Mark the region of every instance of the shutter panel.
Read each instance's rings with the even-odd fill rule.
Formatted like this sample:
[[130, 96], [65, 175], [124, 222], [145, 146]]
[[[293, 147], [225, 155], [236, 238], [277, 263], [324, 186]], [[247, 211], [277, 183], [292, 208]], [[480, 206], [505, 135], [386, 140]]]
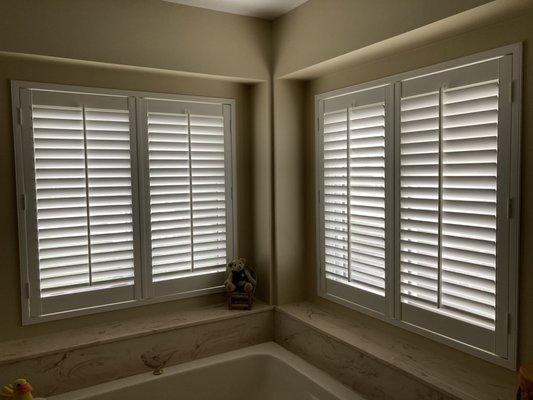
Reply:
[[324, 264], [327, 292], [352, 303], [385, 313], [386, 275], [385, 212], [386, 193], [385, 182], [386, 98], [387, 89], [382, 87], [376, 89], [325, 100], [323, 107], [321, 149], [323, 160], [322, 170], [323, 196], [323, 232]]
[[150, 242], [148, 246], [152, 262], [150, 287], [152, 296], [167, 295], [220, 287], [223, 281], [228, 257], [232, 256], [231, 241], [227, 240], [228, 221], [232, 212], [228, 203], [230, 177], [228, 168], [231, 159], [228, 154], [229, 109], [220, 104], [189, 103], [178, 101], [147, 99], [144, 103], [147, 126], [147, 160], [149, 179], [148, 202], [150, 209]]
[[498, 203], [498, 159], [500, 90], [499, 71], [499, 59], [424, 77], [402, 83], [400, 150], [400, 284], [403, 320], [454, 337], [488, 350], [494, 351], [496, 322], [496, 258], [497, 214], [503, 205]]
[[36, 216], [35, 239], [38, 244], [36, 257], [39, 302], [34, 302], [32, 312], [35, 316], [120, 301], [135, 299], [132, 180], [131, 133], [128, 98], [76, 94], [72, 93], [32, 90], [30, 103], [32, 149], [24, 149], [33, 153], [33, 182], [27, 182], [35, 192], [34, 210]]

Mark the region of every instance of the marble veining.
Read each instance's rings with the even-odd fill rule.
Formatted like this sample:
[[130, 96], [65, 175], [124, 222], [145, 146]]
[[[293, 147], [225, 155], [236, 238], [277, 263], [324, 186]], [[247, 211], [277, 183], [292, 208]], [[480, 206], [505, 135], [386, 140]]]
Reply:
[[402, 399], [419, 400], [446, 400], [450, 399], [416, 380], [389, 367], [345, 344], [320, 333], [313, 329], [280, 313], [275, 315], [276, 323], [276, 342], [291, 351], [313, 364], [324, 370], [343, 383], [357, 391], [370, 400], [398, 400]]
[[263, 304], [256, 305], [253, 311], [229, 311], [222, 305], [128, 320], [128, 322], [67, 331], [31, 339], [0, 343], [0, 382], [9, 382], [20, 376], [27, 377], [37, 389], [36, 395], [49, 396], [145, 372], [150, 374], [162, 361], [169, 366], [252, 345], [273, 340], [326, 372], [371, 400], [502, 400], [514, 398], [515, 374], [470, 356], [447, 351], [447, 347], [393, 327], [389, 329], [380, 322], [365, 316], [356, 319], [344, 317], [311, 303], [304, 302], [272, 308]]
[[[318, 366], [347, 379], [346, 371], [350, 371], [360, 378], [366, 374], [370, 380], [375, 372], [391, 375], [386, 379], [376, 379], [376, 383], [384, 390], [383, 394], [369, 392], [371, 398], [386, 399], [387, 393], [394, 390], [394, 386], [388, 389], [381, 382], [387, 382], [395, 376], [403, 376], [401, 380], [409, 383], [404, 390], [416, 389], [416, 393], [395, 398], [429, 399], [442, 398], [477, 400], [497, 400], [512, 399], [516, 389], [516, 378], [513, 372], [467, 355], [451, 351], [445, 346], [428, 340], [413, 334], [394, 328], [389, 332], [383, 323], [364, 316], [359, 320], [350, 319], [336, 315], [311, 303], [304, 302], [278, 307], [276, 314], [276, 341], [304, 358], [308, 357]], [[365, 371], [357, 371], [353, 359], [358, 359], [359, 365], [366, 364]], [[345, 358], [345, 354], [350, 354], [350, 359]]]
[[47, 396], [70, 391], [144, 372], [151, 373], [150, 369], [143, 364], [142, 355], [147, 353], [168, 359], [168, 366], [273, 340], [273, 313], [270, 308], [262, 311], [247, 314], [236, 318], [226, 319], [156, 332], [150, 335], [131, 337], [127, 339], [92, 345], [0, 365], [0, 382], [9, 382], [20, 376], [27, 377], [36, 389], [36, 395]]
[[273, 309], [272, 307], [257, 301], [252, 311], [228, 310], [226, 304], [222, 303], [182, 310], [172, 313], [164, 313], [133, 318], [127, 321], [108, 324], [99, 324], [89, 327], [66, 330], [52, 334], [42, 335], [30, 338], [0, 342], [0, 365], [75, 349], [121, 340], [148, 335], [209, 322], [234, 318]]

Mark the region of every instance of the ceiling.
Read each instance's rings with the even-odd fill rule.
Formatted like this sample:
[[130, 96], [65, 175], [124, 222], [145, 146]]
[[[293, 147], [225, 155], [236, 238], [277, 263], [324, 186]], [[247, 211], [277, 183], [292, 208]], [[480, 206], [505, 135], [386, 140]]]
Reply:
[[284, 14], [306, 2], [308, 0], [163, 0], [171, 2], [196, 7], [204, 8], [218, 11], [255, 17], [272, 20]]

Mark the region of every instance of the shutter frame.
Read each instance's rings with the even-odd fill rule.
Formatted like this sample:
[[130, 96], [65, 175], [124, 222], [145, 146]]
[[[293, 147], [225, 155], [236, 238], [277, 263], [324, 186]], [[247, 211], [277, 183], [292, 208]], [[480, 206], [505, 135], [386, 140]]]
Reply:
[[34, 190], [35, 177], [34, 172], [35, 168], [32, 148], [33, 148], [32, 140], [33, 130], [31, 111], [31, 106], [32, 102], [30, 89], [20, 88], [20, 106], [22, 118], [20, 139], [21, 143], [23, 162], [22, 170], [23, 177], [24, 193], [26, 200], [24, 210], [24, 219], [25, 243], [29, 243], [32, 245], [26, 247], [26, 257], [28, 281], [30, 287], [28, 303], [29, 309], [29, 317], [36, 317], [41, 315], [41, 307], [39, 285], [39, 276], [38, 259], [36, 239], [32, 233], [37, 231], [36, 218], [35, 219], [36, 212], [35, 197], [30, 195]]
[[513, 154], [513, 142], [517, 139], [512, 129], [517, 129], [518, 120], [512, 121], [513, 108], [513, 58], [510, 54], [499, 59], [500, 75], [500, 83], [501, 87], [499, 109], [499, 127], [498, 138], [500, 139], [499, 150], [498, 176], [500, 177], [498, 202], [500, 205], [497, 222], [497, 264], [501, 267], [496, 272], [497, 298], [496, 321], [496, 354], [507, 358], [511, 352], [508, 336], [510, 332], [509, 321], [512, 300], [510, 296], [512, 292], [511, 282], [512, 278], [511, 271], [512, 253], [511, 248], [512, 222], [516, 219], [509, 214], [510, 202], [513, 196], [512, 181], [519, 173], [519, 168], [513, 175], [512, 157], [520, 157], [520, 153]]
[[[508, 221], [508, 244], [507, 271], [502, 271], [507, 278], [508, 308], [500, 307], [496, 314], [508, 314], [497, 318], [497, 325], [501, 325], [508, 329], [498, 329], [497, 339], [492, 341], [492, 349], [482, 350], [476, 343], [468, 344], [453, 336], [453, 331], [446, 334], [433, 332], [430, 326], [425, 328], [402, 320], [399, 285], [400, 279], [399, 268], [394, 268], [394, 317], [388, 317], [329, 294], [324, 289], [324, 276], [320, 249], [322, 241], [320, 225], [316, 231], [317, 241], [317, 276], [319, 296], [348, 307], [353, 308], [413, 332], [420, 334], [491, 362], [512, 369], [516, 368], [517, 336], [518, 275], [519, 253], [519, 218], [518, 214], [520, 195], [520, 118], [522, 47], [521, 42], [454, 60], [381, 79], [316, 95], [315, 100], [315, 110], [317, 118], [316, 133], [316, 148], [317, 160], [322, 160], [320, 137], [319, 133], [322, 129], [320, 116], [323, 112], [322, 103], [329, 98], [343, 96], [347, 94], [391, 83], [395, 84], [395, 132], [399, 132], [399, 102], [402, 82], [415, 79], [421, 76], [427, 76], [460, 69], [464, 67], [487, 63], [497, 65], [507, 58], [509, 81], [505, 86], [509, 89], [500, 98], [509, 101], [509, 108], [510, 156], [508, 180], [509, 190], [504, 205], [512, 204], [512, 213], [505, 207], [504, 213]], [[316, 203], [316, 220], [320, 221], [322, 213], [320, 176], [323, 174], [318, 161], [316, 167], [317, 174], [316, 179], [317, 194]], [[395, 237], [399, 237], [399, 206], [400, 186], [395, 184]], [[400, 162], [399, 157], [395, 157], [396, 184], [400, 182], [399, 173]], [[395, 243], [395, 260], [399, 259], [400, 242]], [[395, 135], [395, 153], [399, 146], [399, 135]], [[453, 81], [450, 87], [454, 88]]]

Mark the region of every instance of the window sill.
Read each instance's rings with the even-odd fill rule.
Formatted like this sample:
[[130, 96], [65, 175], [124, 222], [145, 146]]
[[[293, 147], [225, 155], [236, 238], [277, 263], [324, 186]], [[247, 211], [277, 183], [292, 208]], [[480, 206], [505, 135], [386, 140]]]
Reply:
[[[62, 312], [58, 312], [32, 317], [28, 315], [29, 309], [27, 305], [23, 305], [22, 325], [30, 325], [70, 318], [101, 313], [106, 312], [133, 308], [141, 306], [167, 302], [171, 301], [217, 294], [224, 293], [224, 286], [210, 287], [213, 282], [212, 280], [205, 286], [209, 288], [173, 293], [175, 294], [165, 295], [149, 298], [138, 298], [126, 301], [112, 302], [105, 304], [80, 308], [76, 308]], [[215, 276], [214, 282], [218, 282], [222, 281], [223, 273]], [[100, 293], [97, 290], [95, 294]], [[25, 301], [29, 301], [27, 298]]]
[[241, 310], [228, 310], [225, 302], [199, 306], [194, 306], [174, 312], [168, 312], [133, 318], [123, 322], [108, 324], [99, 324], [88, 327], [66, 330], [58, 333], [42, 335], [29, 338], [0, 342], [0, 365], [45, 356], [51, 354], [132, 338], [209, 323], [272, 310], [272, 306], [256, 301], [251, 311]]
[[336, 306], [324, 305], [316, 303], [304, 302], [275, 307], [277, 311], [286, 316], [302, 323], [324, 335], [348, 345], [386, 365], [398, 370], [452, 398], [470, 400], [497, 400], [514, 398], [516, 394], [516, 373], [476, 358], [456, 351], [448, 347], [389, 325], [361, 314], [347, 316], [345, 312], [336, 310]]

